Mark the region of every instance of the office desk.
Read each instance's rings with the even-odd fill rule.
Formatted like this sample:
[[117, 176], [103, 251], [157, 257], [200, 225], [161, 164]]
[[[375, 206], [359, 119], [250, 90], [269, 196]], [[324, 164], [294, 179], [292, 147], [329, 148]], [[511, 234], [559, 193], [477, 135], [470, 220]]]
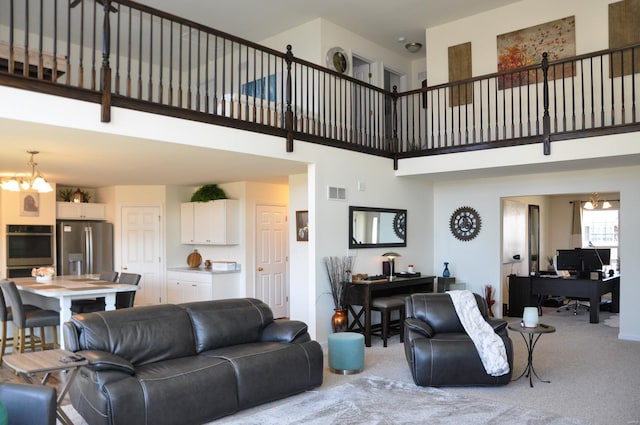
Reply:
[[612, 293], [612, 298], [611, 311], [615, 313], [619, 312], [619, 295], [620, 275], [612, 276], [599, 280], [592, 280], [584, 278], [564, 278], [542, 277], [531, 277], [531, 294], [541, 296], [546, 295], [572, 297], [580, 297], [589, 298], [590, 302], [590, 323], [599, 323], [599, 305], [601, 300], [601, 296], [608, 293]]
[[71, 301], [77, 299], [89, 299], [105, 297], [105, 310], [115, 310], [115, 293], [122, 292], [136, 291], [140, 288], [136, 285], [122, 284], [111, 282], [98, 280], [88, 275], [84, 276], [54, 276], [51, 281], [39, 282], [33, 277], [27, 278], [14, 278], [12, 279], [20, 291], [26, 292], [49, 298], [57, 298], [59, 301], [60, 312], [59, 339], [61, 346], [65, 344], [62, 336], [63, 324], [70, 319], [72, 314], [71, 309]]
[[[347, 296], [348, 312], [350, 312], [354, 319], [348, 326], [348, 330], [354, 330], [364, 333], [366, 346], [371, 347], [371, 301], [373, 297], [378, 297], [419, 292], [433, 292], [435, 276], [423, 276], [419, 277], [397, 277], [391, 281], [387, 280], [369, 281], [355, 281], [350, 284], [348, 289]], [[357, 305], [361, 308], [356, 311]]]

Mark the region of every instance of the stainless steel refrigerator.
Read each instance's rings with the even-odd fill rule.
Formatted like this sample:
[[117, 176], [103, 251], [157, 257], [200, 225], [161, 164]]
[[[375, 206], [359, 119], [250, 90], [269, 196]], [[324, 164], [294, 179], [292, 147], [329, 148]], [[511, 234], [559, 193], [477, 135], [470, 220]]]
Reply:
[[97, 274], [106, 271], [113, 270], [113, 224], [104, 222], [57, 221], [57, 275]]

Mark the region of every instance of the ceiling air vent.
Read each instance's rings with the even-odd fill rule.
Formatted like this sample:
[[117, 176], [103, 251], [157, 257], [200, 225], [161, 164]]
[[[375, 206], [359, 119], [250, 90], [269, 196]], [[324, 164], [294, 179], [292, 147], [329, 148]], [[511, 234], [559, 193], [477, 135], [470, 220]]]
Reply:
[[328, 200], [334, 200], [345, 201], [346, 199], [346, 188], [338, 187], [328, 186]]

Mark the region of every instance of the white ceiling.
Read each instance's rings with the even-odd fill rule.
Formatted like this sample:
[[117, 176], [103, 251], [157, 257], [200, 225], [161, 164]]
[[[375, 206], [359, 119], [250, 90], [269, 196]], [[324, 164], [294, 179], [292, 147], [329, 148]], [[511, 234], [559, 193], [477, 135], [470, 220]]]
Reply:
[[[133, 184], [150, 184], [199, 185], [212, 182], [221, 183], [233, 181], [259, 181], [287, 183], [287, 175], [307, 172], [305, 164], [195, 147], [89, 133], [71, 129], [58, 128], [0, 119], [0, 177], [29, 171], [27, 150], [37, 150], [41, 152], [36, 158], [40, 170], [47, 179], [60, 185], [92, 187]], [[140, 0], [144, 4], [253, 41], [258, 41], [318, 17], [324, 18], [363, 36], [376, 43], [411, 57], [417, 56], [406, 52], [402, 44], [397, 42], [398, 37], [405, 37], [407, 41], [418, 41], [424, 44], [425, 28], [519, 1], [517, 0], [315, 0], [182, 0]], [[92, 144], [85, 143], [90, 138]]]

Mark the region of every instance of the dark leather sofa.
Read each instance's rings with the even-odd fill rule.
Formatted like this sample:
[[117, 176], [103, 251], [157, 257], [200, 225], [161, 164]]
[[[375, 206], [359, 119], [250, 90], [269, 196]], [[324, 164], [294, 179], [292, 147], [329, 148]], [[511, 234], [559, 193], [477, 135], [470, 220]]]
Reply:
[[489, 317], [486, 301], [479, 294], [474, 294], [482, 316], [491, 326], [504, 342], [510, 371], [504, 375], [495, 377], [487, 374], [473, 342], [464, 329], [459, 319], [450, 296], [446, 294], [422, 294], [413, 294], [406, 298], [405, 337], [404, 344], [406, 357], [415, 383], [421, 386], [465, 386], [504, 385], [510, 382], [513, 368], [513, 351], [512, 342], [508, 335], [507, 322], [501, 319]]
[[245, 298], [199, 302], [177, 305], [159, 305], [75, 315], [64, 326], [66, 348], [86, 357], [91, 364], [81, 369], [69, 392], [72, 404], [90, 425], [133, 424], [176, 425], [200, 424], [263, 403], [289, 396], [322, 385], [323, 355], [320, 345], [311, 339], [303, 322], [288, 320], [275, 320], [269, 307], [258, 299]]

